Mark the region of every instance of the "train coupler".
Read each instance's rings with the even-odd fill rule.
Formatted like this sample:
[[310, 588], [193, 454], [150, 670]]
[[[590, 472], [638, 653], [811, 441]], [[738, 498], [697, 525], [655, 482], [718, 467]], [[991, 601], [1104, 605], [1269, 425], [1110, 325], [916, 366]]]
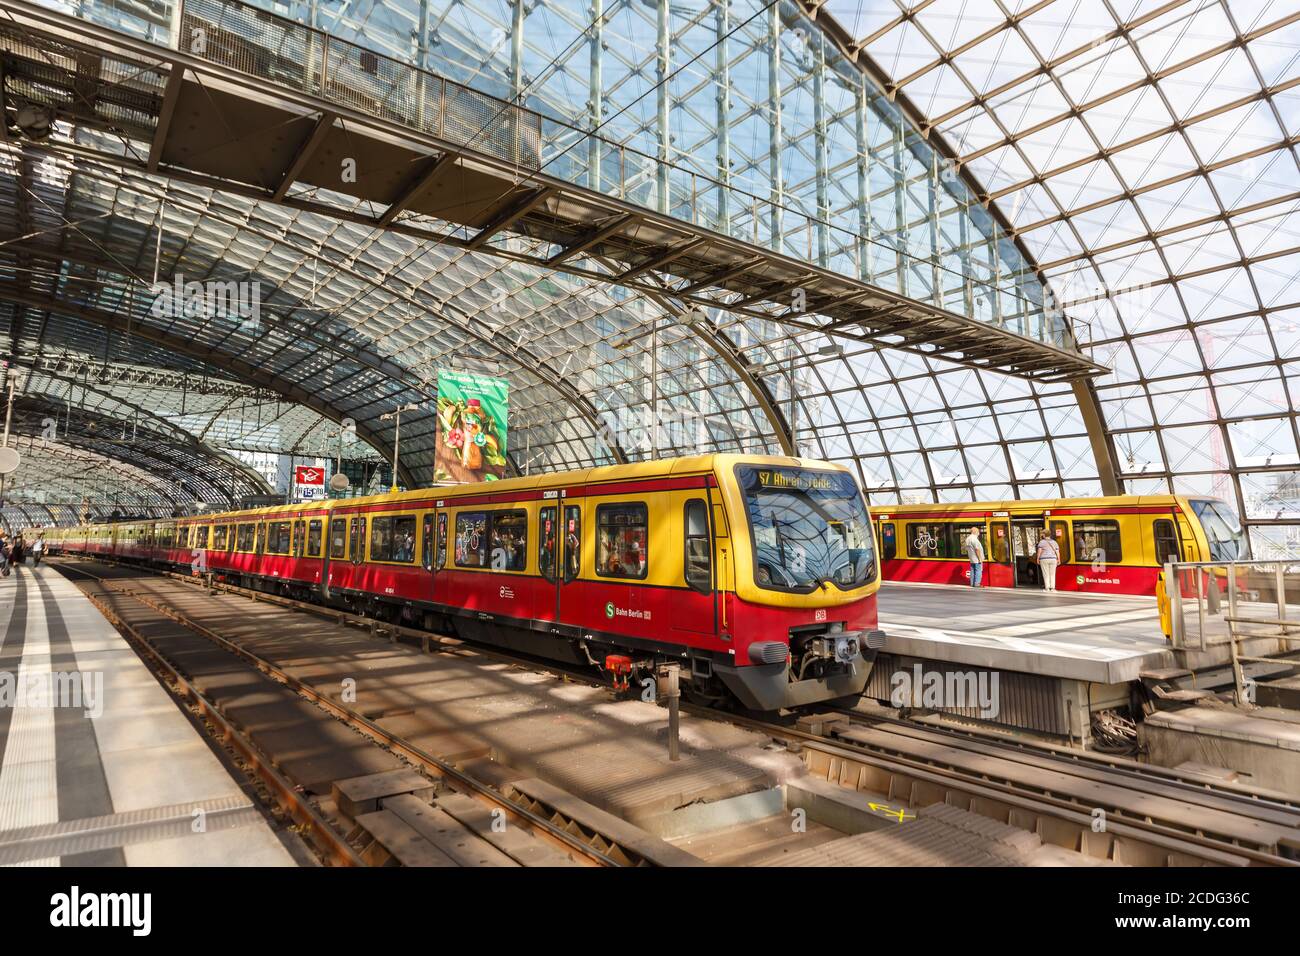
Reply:
[[629, 683], [633, 667], [631, 658], [624, 655], [609, 654], [605, 658], [605, 669], [611, 672], [614, 690], [625, 691], [629, 689]]

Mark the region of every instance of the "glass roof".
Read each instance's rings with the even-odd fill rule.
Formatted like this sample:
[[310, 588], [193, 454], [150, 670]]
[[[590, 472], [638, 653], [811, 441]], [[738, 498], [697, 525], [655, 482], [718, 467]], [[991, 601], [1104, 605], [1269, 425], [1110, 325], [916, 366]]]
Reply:
[[945, 140], [1007, 219], [1052, 286], [1096, 359], [1114, 370], [1095, 381], [1119, 469], [1129, 493], [1175, 490], [1221, 496], [1243, 510], [1257, 555], [1300, 547], [1294, 524], [1300, 517], [1296, 358], [1300, 353], [1300, 157], [1300, 21], [1294, 3], [1263, 0], [1251, 3], [1067, 0], [1051, 3], [945, 0], [915, 3], [830, 0], [823, 6]]
[[[1292, 395], [1300, 306], [1296, 296], [1300, 19], [1282, 3], [1194, 3], [829, 0], [809, 14], [787, 1], [764, 29], [761, 2], [675, 1], [668, 6], [672, 80], [662, 103], [655, 4], [639, 0], [543, 0], [525, 5], [520, 49], [512, 51], [514, 5], [503, 0], [266, 2], [262, 5], [501, 96], [525, 87], [528, 105], [653, 153], [663, 147], [659, 109], [667, 108], [673, 157], [714, 176], [721, 165], [753, 191], [769, 189], [775, 161], [785, 200], [812, 214], [859, 224], [851, 183], [866, 170], [869, 229], [913, 244], [928, 235], [950, 252], [953, 271], [1048, 282], [1090, 354], [1113, 370], [1095, 385], [1126, 492], [1184, 491], [1224, 496], [1248, 517], [1257, 554], [1288, 544], [1300, 517], [1300, 458]], [[787, 328], [731, 313], [710, 314], [705, 335], [670, 300], [119, 167], [69, 151], [38, 162], [0, 145], [0, 207], [23, 208], [34, 232], [25, 259], [0, 242], [0, 282], [30, 274], [23, 319], [8, 317], [28, 350], [204, 377], [248, 392], [196, 399], [190, 389], [160, 393], [168, 418], [219, 446], [252, 450], [324, 449], [335, 420], [351, 417], [370, 455], [385, 453], [383, 413], [412, 400], [427, 405], [436, 368], [454, 366], [502, 374], [512, 381], [511, 457], [517, 471], [572, 467], [638, 456], [707, 450], [776, 451], [779, 429], [793, 424], [803, 454], [846, 462], [858, 471], [873, 503], [1100, 494], [1102, 484], [1072, 388], [1038, 383]], [[157, 275], [261, 281], [267, 321], [257, 326], [224, 316], [159, 318], [131, 291]], [[421, 484], [432, 477], [432, 416], [427, 409], [402, 420], [402, 463]], [[861, 68], [875, 118], [866, 154], [856, 153], [852, 82]], [[123, 150], [118, 137], [61, 125], [52, 142]], [[145, 34], [148, 10], [101, 4], [98, 10]], [[748, 364], [756, 386], [722, 358], [710, 336], [722, 337]], [[105, 334], [105, 316], [129, 316], [135, 335]], [[989, 238], [977, 251], [960, 223], [978, 223]], [[888, 122], [917, 147], [895, 155]], [[139, 392], [104, 389], [116, 401], [146, 406]], [[329, 196], [341, 211], [370, 213], [348, 196]]]

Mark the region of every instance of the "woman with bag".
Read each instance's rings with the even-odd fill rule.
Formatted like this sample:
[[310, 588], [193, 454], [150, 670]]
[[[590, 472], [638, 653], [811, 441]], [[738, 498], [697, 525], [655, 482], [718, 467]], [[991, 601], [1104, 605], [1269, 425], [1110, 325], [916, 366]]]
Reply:
[[1036, 558], [1042, 572], [1043, 583], [1045, 591], [1056, 592], [1056, 572], [1059, 564], [1060, 552], [1059, 546], [1046, 529], [1040, 533], [1040, 539], [1037, 545]]

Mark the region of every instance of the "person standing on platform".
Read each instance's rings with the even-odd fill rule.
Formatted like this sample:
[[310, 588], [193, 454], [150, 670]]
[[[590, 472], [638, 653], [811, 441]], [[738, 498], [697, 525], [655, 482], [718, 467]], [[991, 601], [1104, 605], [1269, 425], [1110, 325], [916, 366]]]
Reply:
[[969, 534], [964, 543], [964, 548], [970, 564], [970, 586], [978, 588], [981, 584], [982, 574], [982, 566], [985, 560], [985, 552], [979, 537], [979, 527], [971, 527]]
[[34, 566], [39, 566], [45, 550], [45, 544], [43, 534], [40, 534], [35, 542], [31, 545], [31, 552], [34, 562]]
[[0, 576], [8, 576], [10, 573], [10, 545], [6, 535], [0, 531]]
[[25, 553], [23, 536], [19, 533], [14, 539], [11, 547], [10, 556], [10, 564], [18, 566], [23, 563]]
[[1036, 551], [1036, 557], [1042, 572], [1044, 589], [1049, 592], [1056, 592], [1056, 572], [1059, 564], [1060, 554], [1059, 545], [1047, 530], [1042, 530]]

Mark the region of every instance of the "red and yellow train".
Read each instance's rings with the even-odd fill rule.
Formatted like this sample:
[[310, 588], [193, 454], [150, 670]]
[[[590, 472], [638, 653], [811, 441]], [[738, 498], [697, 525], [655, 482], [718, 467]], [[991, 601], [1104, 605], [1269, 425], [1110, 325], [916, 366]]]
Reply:
[[540, 655], [603, 667], [647, 669], [665, 660], [680, 661], [689, 688], [702, 698], [733, 698], [752, 710], [770, 710], [859, 695], [884, 636], [877, 626], [879, 567], [865, 501], [851, 474], [840, 465], [789, 458], [708, 455], [459, 486], [169, 519], [127, 521], [45, 531], [50, 551], [100, 555], [172, 568], [192, 568], [244, 586], [270, 590]]
[[1248, 558], [1245, 535], [1233, 510], [1221, 500], [1171, 495], [944, 504], [920, 504], [873, 508], [884, 580], [955, 584], [969, 584], [970, 569], [962, 543], [972, 527], [978, 528], [985, 553], [982, 587], [1041, 587], [1040, 573], [1034, 557], [1041, 531], [1047, 531], [1059, 545], [1060, 561], [1055, 581], [1059, 590], [1115, 594], [1153, 594], [1164, 563], [1226, 561]]

